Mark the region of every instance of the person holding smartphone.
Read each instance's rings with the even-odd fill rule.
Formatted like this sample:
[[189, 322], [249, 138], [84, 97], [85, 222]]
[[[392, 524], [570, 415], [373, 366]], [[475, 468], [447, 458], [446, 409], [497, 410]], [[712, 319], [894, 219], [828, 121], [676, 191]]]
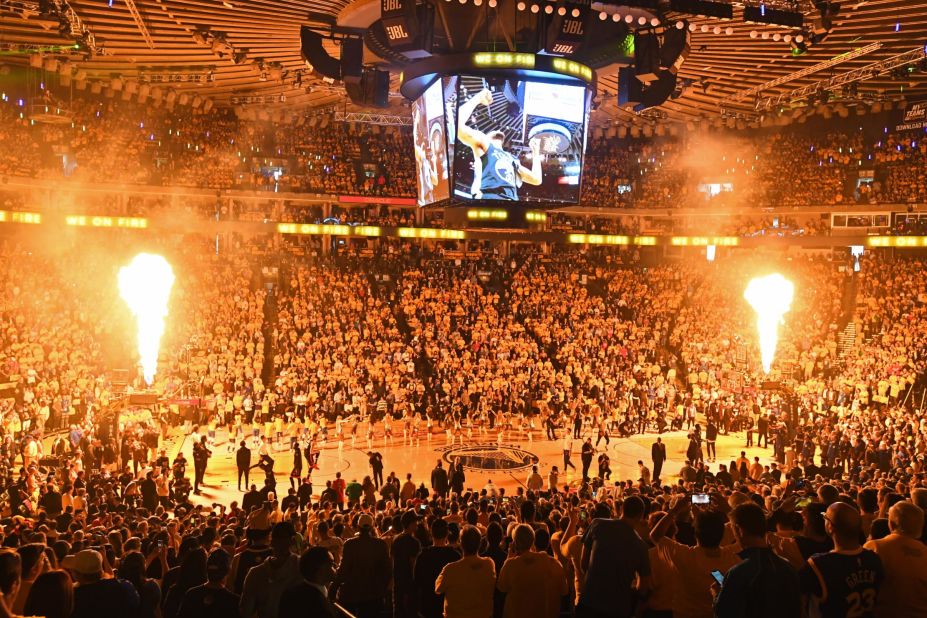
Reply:
[[[720, 499], [704, 494], [695, 494], [687, 496], [679, 496], [672, 507], [651, 530], [651, 538], [657, 549], [657, 559], [663, 561], [675, 571], [686, 575], [678, 580], [677, 593], [675, 598], [674, 617], [691, 618], [708, 615], [712, 613], [712, 598], [710, 592], [713, 571], [725, 572], [740, 561], [737, 545], [721, 546], [725, 530], [727, 505]], [[690, 516], [694, 517], [696, 545], [692, 547], [675, 541], [672, 536], [677, 521]]]

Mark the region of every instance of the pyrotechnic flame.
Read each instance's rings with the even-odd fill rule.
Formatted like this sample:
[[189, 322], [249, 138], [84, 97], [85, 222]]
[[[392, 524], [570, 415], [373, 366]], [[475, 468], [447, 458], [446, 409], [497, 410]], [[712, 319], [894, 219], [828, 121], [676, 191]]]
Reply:
[[778, 338], [778, 325], [783, 322], [782, 316], [789, 311], [794, 295], [794, 284], [777, 273], [751, 280], [744, 293], [744, 297], [757, 313], [757, 326], [758, 330], [762, 364], [765, 372], [769, 373], [776, 350]]
[[153, 381], [157, 366], [160, 341], [165, 329], [165, 319], [168, 314], [168, 301], [175, 278], [170, 264], [161, 255], [139, 253], [129, 265], [121, 268], [118, 277], [119, 293], [137, 319], [137, 344], [145, 381], [150, 385]]

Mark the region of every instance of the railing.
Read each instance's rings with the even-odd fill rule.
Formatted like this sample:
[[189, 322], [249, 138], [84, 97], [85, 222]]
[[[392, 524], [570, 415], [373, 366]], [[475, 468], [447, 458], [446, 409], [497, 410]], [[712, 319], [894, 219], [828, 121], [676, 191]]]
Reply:
[[332, 603], [342, 618], [358, 618], [350, 612], [345, 608], [336, 602]]

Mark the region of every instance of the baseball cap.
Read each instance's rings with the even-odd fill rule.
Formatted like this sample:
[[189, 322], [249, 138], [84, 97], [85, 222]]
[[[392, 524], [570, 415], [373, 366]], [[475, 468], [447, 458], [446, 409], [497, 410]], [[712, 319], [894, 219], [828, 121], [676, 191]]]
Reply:
[[61, 563], [63, 568], [74, 571], [79, 574], [90, 575], [103, 572], [103, 563], [101, 554], [95, 550], [87, 549], [78, 552], [77, 554], [66, 556]]
[[358, 528], [374, 528], [374, 521], [372, 516], [366, 513], [363, 513], [358, 518]]

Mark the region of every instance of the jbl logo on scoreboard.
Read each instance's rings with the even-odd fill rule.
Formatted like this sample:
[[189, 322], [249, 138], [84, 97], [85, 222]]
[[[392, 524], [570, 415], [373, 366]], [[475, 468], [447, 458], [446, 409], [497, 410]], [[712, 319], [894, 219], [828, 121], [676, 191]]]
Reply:
[[407, 33], [403, 24], [398, 24], [390, 26], [385, 26], [385, 31], [389, 40], [392, 41], [403, 41], [409, 38], [409, 34]]
[[556, 17], [552, 20], [548, 29], [547, 44], [546, 48], [549, 53], [567, 56], [574, 54], [579, 50], [585, 41], [585, 23], [589, 16], [589, 6], [575, 3], [567, 3], [564, 7], [567, 11], [565, 15]]
[[385, 34], [390, 45], [404, 46], [412, 43], [419, 31], [416, 11], [415, 0], [381, 0], [381, 19]]
[[584, 34], [583, 29], [583, 22], [577, 19], [565, 19], [563, 23], [561, 31], [565, 34], [568, 34], [581, 36]]

